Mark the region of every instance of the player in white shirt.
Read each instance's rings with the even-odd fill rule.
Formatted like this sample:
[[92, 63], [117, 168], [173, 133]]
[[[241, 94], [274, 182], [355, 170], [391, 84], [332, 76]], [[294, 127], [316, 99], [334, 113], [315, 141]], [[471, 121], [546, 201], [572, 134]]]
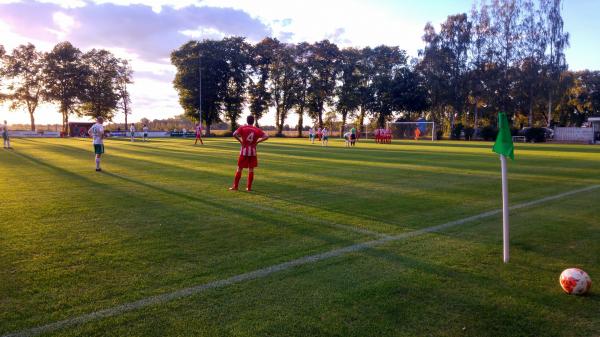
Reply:
[[135, 134], [136, 130], [135, 125], [132, 123], [129, 130], [130, 130], [130, 138], [131, 142], [133, 142], [135, 138]]
[[322, 146], [327, 146], [328, 144], [329, 132], [327, 128], [325, 128], [327, 127], [323, 128], [321, 132], [322, 134]]
[[343, 136], [345, 140], [345, 143], [346, 147], [350, 147], [351, 143], [351, 132], [349, 131], [345, 133], [344, 134]]
[[88, 135], [93, 138], [93, 142], [95, 157], [96, 171], [99, 172], [101, 171], [100, 164], [101, 156], [104, 152], [104, 147], [103, 140], [104, 136], [103, 117], [97, 117], [96, 122], [88, 131]]
[[312, 144], [314, 144], [316, 135], [315, 132], [315, 131], [314, 127], [310, 127], [309, 132], [309, 142], [310, 140]]
[[148, 135], [149, 128], [148, 128], [146, 124], [144, 124], [143, 127], [143, 140], [144, 142], [149, 140]]

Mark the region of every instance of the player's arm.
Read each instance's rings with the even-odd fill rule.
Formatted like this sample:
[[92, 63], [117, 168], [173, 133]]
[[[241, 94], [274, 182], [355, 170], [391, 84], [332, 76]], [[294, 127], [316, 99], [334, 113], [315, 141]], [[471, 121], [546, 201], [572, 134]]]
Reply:
[[258, 139], [257, 144], [265, 141], [269, 139], [269, 137], [267, 133], [263, 133], [263, 135]]
[[233, 134], [233, 137], [241, 144], [242, 144], [242, 140], [238, 133], [237, 129]]
[[89, 131], [87, 132], [90, 137], [94, 136], [93, 135], [93, 127], [91, 127], [87, 130]]

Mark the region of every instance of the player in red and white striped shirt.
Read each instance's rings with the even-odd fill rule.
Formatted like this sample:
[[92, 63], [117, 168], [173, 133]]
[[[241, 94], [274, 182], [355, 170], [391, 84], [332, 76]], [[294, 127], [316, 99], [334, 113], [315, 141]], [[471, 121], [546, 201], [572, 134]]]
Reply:
[[269, 136], [259, 128], [253, 126], [254, 122], [254, 116], [250, 115], [247, 118], [247, 125], [242, 126], [233, 133], [233, 137], [241, 144], [241, 148], [240, 155], [238, 159], [238, 168], [235, 175], [234, 185], [229, 190], [238, 190], [239, 183], [244, 168], [248, 168], [249, 172], [247, 183], [247, 191], [251, 191], [254, 175], [254, 168], [258, 166], [257, 155], [257, 149], [256, 151], [257, 144], [267, 140]]

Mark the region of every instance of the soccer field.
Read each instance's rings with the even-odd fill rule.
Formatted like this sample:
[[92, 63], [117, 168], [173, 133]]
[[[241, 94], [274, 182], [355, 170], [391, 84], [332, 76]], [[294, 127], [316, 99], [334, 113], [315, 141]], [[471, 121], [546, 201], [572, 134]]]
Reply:
[[[240, 146], [233, 139], [207, 139], [204, 146], [193, 146], [193, 140], [153, 140], [147, 143], [108, 139], [101, 173], [95, 173], [91, 141], [72, 139], [12, 139], [14, 149], [0, 152], [0, 335], [18, 332], [53, 336], [599, 336], [600, 327], [600, 147], [550, 144], [516, 144], [516, 160], [509, 162], [511, 213], [511, 263], [502, 264], [500, 177], [498, 156], [491, 152], [491, 142], [396, 142], [390, 145], [359, 143], [357, 148], [346, 148], [341, 140], [332, 140], [327, 148], [298, 139], [272, 139], [259, 146], [259, 163], [252, 193], [226, 191], [232, 181]], [[587, 297], [564, 295], [558, 283], [559, 272], [568, 267], [582, 267], [596, 281]], [[246, 171], [240, 186], [245, 186]]]

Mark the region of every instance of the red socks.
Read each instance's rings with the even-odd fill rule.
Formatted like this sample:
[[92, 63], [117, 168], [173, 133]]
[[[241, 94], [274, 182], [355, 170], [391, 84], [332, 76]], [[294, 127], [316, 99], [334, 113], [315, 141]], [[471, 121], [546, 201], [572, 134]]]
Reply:
[[254, 176], [254, 172], [249, 172], [248, 176], [247, 185], [247, 190], [251, 190]]
[[240, 179], [241, 179], [242, 173], [241, 171], [236, 171], [234, 183], [233, 188], [236, 189], [238, 188]]

